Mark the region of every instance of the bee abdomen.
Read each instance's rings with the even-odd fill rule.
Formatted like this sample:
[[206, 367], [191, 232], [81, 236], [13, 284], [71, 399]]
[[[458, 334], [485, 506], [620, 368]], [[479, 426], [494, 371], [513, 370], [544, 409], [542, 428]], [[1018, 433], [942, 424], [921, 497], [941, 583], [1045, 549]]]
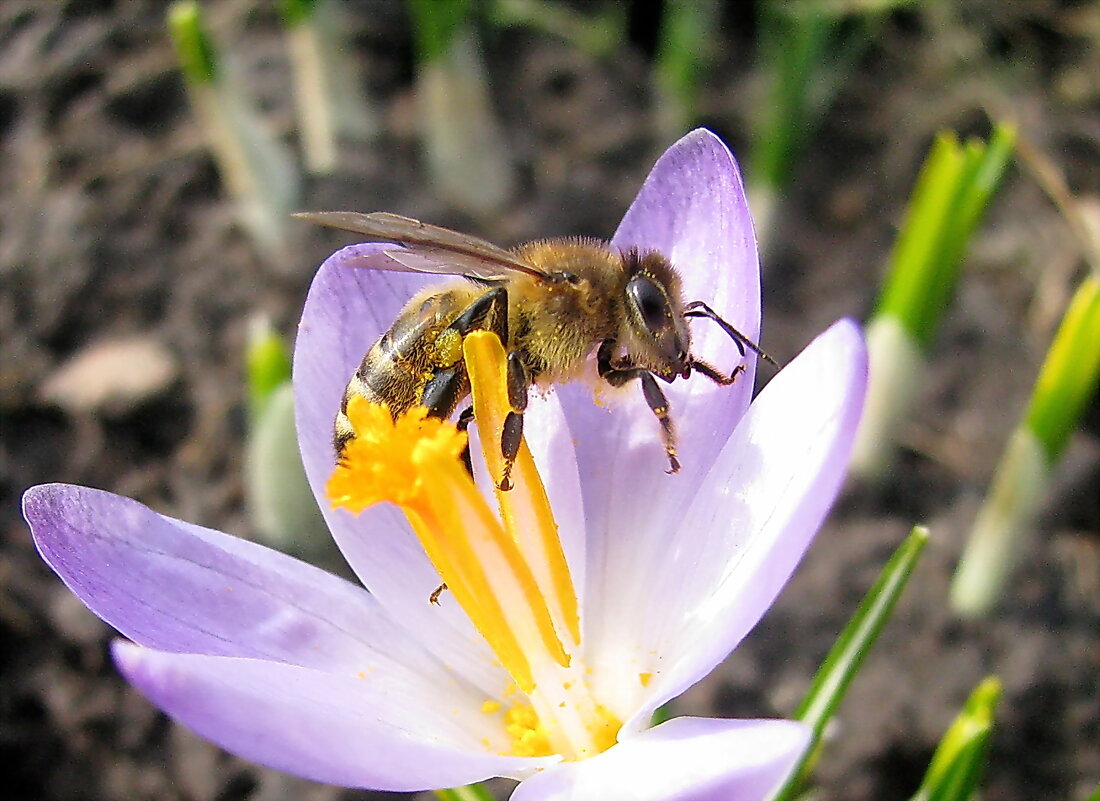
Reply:
[[386, 403], [394, 419], [421, 402], [424, 388], [438, 367], [429, 337], [394, 337], [388, 332], [368, 352], [346, 387], [339, 411], [334, 421], [334, 447], [338, 456], [354, 434], [346, 413], [350, 398], [357, 395], [373, 403]]

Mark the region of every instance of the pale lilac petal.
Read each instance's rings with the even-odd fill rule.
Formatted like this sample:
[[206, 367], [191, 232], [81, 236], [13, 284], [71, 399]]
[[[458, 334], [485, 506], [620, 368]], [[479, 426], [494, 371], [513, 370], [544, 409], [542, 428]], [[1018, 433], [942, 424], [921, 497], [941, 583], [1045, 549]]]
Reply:
[[[752, 391], [755, 360], [750, 353], [744, 364], [749, 368], [732, 387], [719, 387], [700, 375], [665, 386], [677, 430], [682, 471], [676, 476], [666, 476], [667, 463], [659, 433], [659, 425], [634, 381], [601, 405], [594, 404], [587, 387], [569, 386], [561, 390], [575, 441], [588, 521], [588, 596], [594, 601], [597, 596], [614, 604], [614, 609], [589, 613], [589, 634], [600, 641], [643, 623], [634, 611], [646, 586], [634, 582], [625, 595], [615, 593], [624, 586], [623, 558], [639, 546], [633, 532], [650, 527], [666, 529], [681, 517], [696, 488], [747, 407]], [[756, 339], [759, 329], [759, 271], [753, 227], [737, 165], [725, 145], [708, 131], [696, 130], [672, 146], [658, 161], [613, 239], [615, 246], [657, 249], [669, 256], [684, 277], [687, 300], [703, 299], [748, 337]], [[695, 319], [693, 352], [724, 371], [742, 361], [734, 343], [712, 322]], [[609, 582], [617, 587], [609, 594], [604, 588]], [[602, 622], [604, 630], [592, 628]]]
[[[666, 531], [646, 530], [652, 541], [639, 543], [639, 558], [629, 560], [622, 569], [647, 589], [634, 613], [645, 621], [628, 647], [636, 653], [621, 653], [620, 659], [638, 659], [653, 676], [634, 725], [642, 725], [648, 712], [708, 674], [747, 634], [772, 603], [810, 543], [841, 487], [862, 408], [866, 384], [866, 351], [858, 325], [842, 320], [817, 338], [764, 389], [727, 443], [680, 524]], [[639, 670], [635, 663], [624, 661], [622, 670]], [[660, 558], [643, 556], [655, 552], [660, 543]]]
[[[668, 256], [684, 279], [685, 300], [704, 300], [745, 335], [755, 340], [759, 333], [760, 317], [759, 267], [755, 233], [738, 165], [726, 145], [710, 131], [697, 128], [670, 147], [655, 164], [611, 241], [618, 248], [654, 249]], [[727, 336], [703, 320], [693, 323], [694, 341], [702, 345], [697, 354], [721, 367], [732, 362]], [[748, 389], [735, 392], [742, 414], [751, 396], [751, 381]]]
[[249, 541], [159, 515], [138, 502], [98, 490], [57, 484], [30, 488], [24, 496], [24, 512], [41, 555], [69, 587], [93, 612], [134, 642], [167, 651], [264, 659], [333, 672], [358, 672], [370, 665], [375, 672], [396, 675], [421, 687], [420, 699], [410, 705], [449, 704], [478, 714], [486, 696], [446, 667], [403, 629], [395, 624], [365, 590], [301, 561]]
[[[55, 484], [33, 487], [24, 494], [23, 510], [41, 555], [77, 596], [104, 620], [135, 642], [168, 650], [265, 658], [310, 666], [348, 668], [371, 656], [377, 640], [392, 640], [397, 629], [363, 589], [298, 560], [254, 543], [159, 515], [136, 501], [85, 487]], [[410, 667], [425, 662], [425, 654], [412, 644], [393, 656], [408, 659]]]
[[677, 718], [637, 735], [588, 760], [557, 765], [523, 782], [512, 795], [512, 801], [589, 801], [593, 799], [629, 799], [633, 801], [760, 801], [779, 785], [809, 742], [808, 728], [788, 720], [728, 720], [697, 718]]
[[392, 322], [415, 291], [441, 277], [358, 268], [372, 255], [392, 245], [363, 244], [350, 246], [329, 257], [321, 266], [311, 287], [300, 324], [294, 359], [294, 382], [298, 431], [307, 475], [337, 543], [360, 579], [393, 618], [428, 646], [442, 660], [487, 692], [500, 693], [508, 682], [503, 672], [495, 667], [487, 646], [449, 594], [444, 593], [439, 606], [429, 603], [429, 597], [440, 581], [399, 509], [383, 503], [356, 515], [329, 507], [323, 488], [333, 469], [332, 426], [346, 386], [367, 351]]
[[476, 712], [459, 714], [447, 702], [428, 710], [415, 703], [421, 688], [379, 677], [366, 665], [360, 674], [333, 674], [290, 665], [247, 659], [169, 653], [119, 642], [114, 646], [115, 661], [128, 680], [169, 715], [221, 747], [243, 758], [320, 782], [350, 787], [405, 791], [456, 786], [503, 774], [518, 774], [553, 761], [500, 756], [487, 751], [480, 738], [490, 731], [489, 716]]

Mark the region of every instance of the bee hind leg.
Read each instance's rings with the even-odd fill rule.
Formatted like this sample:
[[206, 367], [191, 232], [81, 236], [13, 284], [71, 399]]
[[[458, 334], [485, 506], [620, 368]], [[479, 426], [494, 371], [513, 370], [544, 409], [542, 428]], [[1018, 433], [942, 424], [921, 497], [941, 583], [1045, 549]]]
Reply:
[[[420, 404], [427, 408], [429, 416], [441, 419], [448, 419], [467, 387], [465, 373], [460, 366], [443, 369], [437, 369], [432, 377], [427, 381], [422, 392]], [[473, 411], [471, 407], [463, 411], [456, 422], [456, 427], [464, 432], [473, 418]], [[468, 443], [463, 451], [462, 458], [467, 471], [472, 475], [472, 468]]]

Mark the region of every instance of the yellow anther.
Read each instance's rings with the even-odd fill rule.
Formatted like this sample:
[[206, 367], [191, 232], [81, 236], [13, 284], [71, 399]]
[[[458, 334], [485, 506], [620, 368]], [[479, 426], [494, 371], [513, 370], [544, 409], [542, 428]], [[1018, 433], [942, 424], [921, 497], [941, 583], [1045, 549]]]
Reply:
[[345, 445], [341, 459], [326, 485], [326, 495], [334, 507], [341, 508], [357, 513], [381, 501], [390, 501], [403, 507], [415, 503], [423, 490], [423, 465], [425, 458], [457, 459], [466, 445], [466, 433], [458, 431], [452, 423], [427, 416], [427, 409], [417, 406], [394, 421], [385, 405], [372, 403], [360, 396], [354, 394], [348, 401], [347, 417], [355, 436]]

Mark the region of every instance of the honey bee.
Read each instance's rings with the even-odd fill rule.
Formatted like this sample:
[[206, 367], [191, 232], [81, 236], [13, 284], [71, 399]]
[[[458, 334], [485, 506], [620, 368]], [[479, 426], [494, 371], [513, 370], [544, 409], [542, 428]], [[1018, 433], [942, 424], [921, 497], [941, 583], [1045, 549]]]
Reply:
[[[429, 415], [447, 419], [472, 392], [463, 358], [462, 340], [472, 330], [495, 332], [506, 350], [509, 406], [500, 444], [505, 466], [500, 489], [510, 489], [509, 471], [519, 449], [529, 388], [577, 379], [594, 349], [599, 377], [615, 388], [637, 379], [647, 404], [658, 420], [671, 474], [680, 470], [670, 406], [656, 379], [669, 383], [697, 372], [719, 385], [731, 385], [745, 368], [741, 362], [728, 375], [692, 355], [688, 318], [707, 318], [718, 324], [734, 341], [743, 359], [746, 349], [772, 360], [702, 301], [683, 302], [681, 278], [667, 258], [656, 251], [618, 250], [606, 242], [581, 237], [532, 241], [507, 250], [481, 239], [391, 213], [313, 212], [295, 215], [303, 220], [402, 245], [367, 257], [363, 268], [457, 275], [467, 280], [452, 285], [428, 287], [414, 296], [363, 359], [348, 384], [334, 424], [334, 448], [338, 459], [354, 433], [346, 416], [348, 400], [355, 395], [386, 404], [395, 418], [417, 404], [427, 407]], [[458, 424], [464, 428], [472, 419], [472, 407], [459, 415]]]

